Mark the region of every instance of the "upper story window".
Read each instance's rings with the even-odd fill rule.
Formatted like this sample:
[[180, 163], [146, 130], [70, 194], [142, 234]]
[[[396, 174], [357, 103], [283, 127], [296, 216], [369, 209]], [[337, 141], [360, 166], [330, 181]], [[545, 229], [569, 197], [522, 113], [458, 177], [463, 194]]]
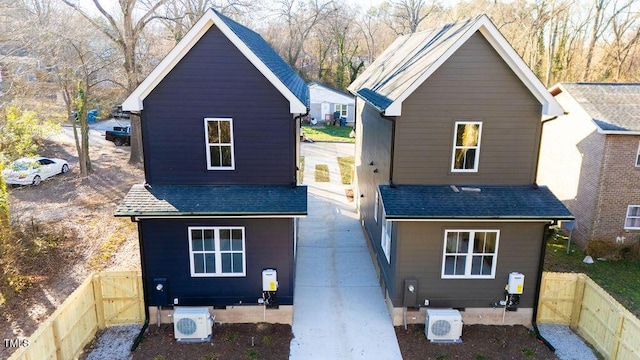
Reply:
[[442, 278], [495, 278], [496, 264], [498, 248], [499, 230], [445, 230], [442, 270]]
[[451, 172], [477, 172], [479, 159], [482, 122], [455, 122], [454, 135], [454, 144], [452, 153], [452, 161]]
[[189, 244], [191, 277], [233, 277], [246, 276], [245, 253], [245, 231], [244, 227], [189, 227]]
[[334, 111], [338, 112], [340, 113], [340, 117], [347, 117], [348, 113], [348, 105], [344, 104], [336, 104], [335, 107]]
[[384, 253], [388, 263], [390, 263], [390, 257], [392, 237], [392, 232], [393, 222], [386, 219], [386, 213], [383, 205], [382, 214], [382, 226], [381, 243], [381, 247]]
[[232, 170], [235, 168], [234, 161], [233, 133], [232, 119], [228, 118], [205, 118], [206, 143], [207, 149], [207, 170]]
[[635, 166], [638, 167], [640, 167], [640, 143], [638, 149], [637, 153]]
[[640, 230], [640, 205], [629, 205], [627, 210], [624, 228], [625, 229]]

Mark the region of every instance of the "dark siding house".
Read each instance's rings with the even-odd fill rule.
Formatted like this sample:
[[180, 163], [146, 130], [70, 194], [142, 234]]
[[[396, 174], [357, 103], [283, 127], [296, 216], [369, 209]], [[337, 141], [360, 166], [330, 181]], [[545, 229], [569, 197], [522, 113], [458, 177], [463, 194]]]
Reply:
[[[299, 117], [307, 112], [309, 94], [307, 85], [258, 34], [214, 10], [209, 10], [143, 82], [123, 103], [123, 109], [141, 115], [145, 173], [145, 184], [134, 185], [116, 211], [116, 216], [127, 217], [138, 223], [146, 301], [148, 307], [197, 306], [230, 307], [234, 305], [256, 305], [263, 294], [262, 271], [275, 268], [277, 275], [277, 305], [293, 305], [293, 291], [297, 218], [307, 214], [306, 187], [297, 186], [296, 172], [299, 143]], [[292, 314], [289, 310], [279, 321], [289, 322]]]
[[[511, 272], [523, 273], [526, 280], [517, 311], [508, 313], [504, 322], [526, 324], [531, 323], [543, 256], [545, 230], [558, 220], [573, 219], [572, 215], [548, 189], [535, 184], [537, 162], [543, 115], [554, 116], [562, 113], [562, 109], [485, 15], [439, 28], [400, 37], [348, 87], [356, 97], [356, 176], [358, 208], [395, 323], [402, 324], [403, 307], [461, 308], [465, 323], [501, 323], [503, 312], [494, 306], [505, 298], [505, 287]], [[415, 281], [417, 285], [417, 301], [407, 302], [405, 281]]]

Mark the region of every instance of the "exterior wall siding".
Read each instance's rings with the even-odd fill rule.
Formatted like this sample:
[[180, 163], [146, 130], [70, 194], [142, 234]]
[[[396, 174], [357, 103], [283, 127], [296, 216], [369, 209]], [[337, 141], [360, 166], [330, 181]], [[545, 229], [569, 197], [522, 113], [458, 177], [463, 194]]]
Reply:
[[[548, 186], [557, 198], [563, 202], [576, 218], [576, 226], [572, 233], [572, 240], [584, 247], [593, 235], [599, 185], [605, 147], [605, 136], [597, 132], [596, 126], [592, 123], [591, 118], [569, 94], [563, 92], [556, 96], [567, 114], [550, 121], [544, 123], [537, 180], [539, 184]], [[618, 223], [622, 225], [623, 219], [618, 218]]]
[[[394, 288], [388, 292], [394, 307], [402, 306], [403, 287], [404, 279], [413, 278], [418, 280], [418, 295], [419, 303], [428, 298], [431, 307], [478, 308], [485, 308], [504, 298], [504, 288], [507, 283], [509, 273], [515, 271], [523, 273], [525, 277], [524, 293], [521, 298], [520, 307], [528, 308], [533, 306], [535, 295], [535, 284], [538, 274], [539, 262], [545, 223], [511, 223], [431, 222], [416, 222], [396, 222], [397, 238], [394, 257], [403, 259], [397, 265]], [[476, 230], [481, 229], [500, 230], [497, 265], [495, 279], [441, 279], [445, 229], [465, 229]]]
[[[188, 185], [211, 184], [289, 184], [296, 181], [295, 162], [295, 125], [289, 110], [289, 103], [273, 86], [214, 25], [146, 98], [142, 115], [146, 181], [151, 184], [183, 184]], [[207, 170], [204, 119], [208, 117], [229, 117], [233, 119], [235, 170]]]
[[[172, 305], [174, 297], [179, 299], [179, 305], [216, 306], [226, 306], [240, 303], [257, 304], [257, 299], [262, 296], [262, 270], [266, 268], [276, 268], [279, 284], [277, 295], [280, 304], [289, 305], [293, 304], [294, 272], [294, 219], [183, 219], [176, 220], [156, 219], [142, 219], [139, 224], [145, 240], [143, 247], [146, 288], [151, 289], [149, 306]], [[246, 277], [192, 277], [190, 272], [188, 230], [189, 226], [245, 226], [246, 266]], [[154, 278], [168, 278], [168, 304], [154, 302]]]
[[[397, 184], [440, 184], [513, 185], [530, 184], [534, 181], [541, 127], [541, 105], [504, 62], [482, 35], [476, 33], [463, 45], [403, 103], [402, 116], [397, 119], [395, 141], [393, 181]], [[482, 121], [482, 133], [478, 173], [451, 173], [454, 126], [455, 121]]]
[[619, 237], [625, 243], [634, 243], [640, 241], [640, 230], [624, 230], [624, 224], [628, 205], [640, 205], [640, 168], [635, 166], [638, 149], [640, 142], [640, 136], [622, 135], [606, 135], [601, 175], [599, 180], [594, 220], [591, 235], [591, 240], [598, 240], [616, 243]]
[[[387, 285], [392, 281], [391, 269], [380, 246], [382, 219], [382, 207], [378, 207], [377, 222], [374, 218], [375, 196], [379, 184], [388, 184], [390, 173], [390, 165], [392, 141], [392, 120], [383, 119], [377, 110], [359, 98], [356, 107], [358, 109], [356, 125], [356, 156], [355, 163], [357, 187], [357, 198], [360, 216], [365, 230], [371, 239], [377, 262], [386, 281]], [[369, 165], [372, 161], [374, 165]]]

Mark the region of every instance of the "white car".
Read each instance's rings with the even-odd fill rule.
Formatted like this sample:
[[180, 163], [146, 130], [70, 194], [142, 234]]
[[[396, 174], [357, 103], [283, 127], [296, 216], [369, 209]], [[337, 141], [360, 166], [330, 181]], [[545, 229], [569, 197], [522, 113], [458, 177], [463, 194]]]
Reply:
[[22, 158], [15, 161], [11, 164], [2, 173], [6, 184], [19, 185], [39, 185], [41, 181], [58, 174], [62, 174], [69, 171], [69, 166], [66, 160], [54, 158], [36, 157], [34, 158]]

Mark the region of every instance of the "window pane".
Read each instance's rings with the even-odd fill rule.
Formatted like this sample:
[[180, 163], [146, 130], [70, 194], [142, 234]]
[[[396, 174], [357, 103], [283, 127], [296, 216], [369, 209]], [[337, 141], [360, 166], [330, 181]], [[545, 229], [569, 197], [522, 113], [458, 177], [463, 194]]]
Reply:
[[220, 245], [221, 251], [230, 251], [231, 249], [231, 240], [229, 239], [222, 239], [221, 237], [220, 241]]
[[219, 122], [220, 126], [220, 141], [221, 143], [230, 144], [231, 142], [231, 134], [230, 121], [221, 121]]
[[210, 166], [214, 167], [221, 166], [221, 162], [220, 147], [218, 146], [210, 146]]
[[242, 255], [241, 253], [234, 253], [232, 259], [233, 257], [233, 272], [236, 273], [241, 273], [243, 272]]
[[491, 275], [492, 268], [494, 256], [484, 256], [483, 259], [483, 265], [481, 273], [481, 275]]
[[208, 121], [208, 139], [209, 143], [219, 143], [220, 141], [218, 125], [218, 121]]
[[222, 255], [221, 253], [222, 267], [222, 273], [228, 273], [232, 272], [232, 257], [230, 253], [223, 253]]
[[234, 251], [241, 251], [243, 250], [242, 245], [242, 240], [237, 239], [233, 239], [232, 241], [232, 245], [231, 249]]
[[232, 166], [231, 155], [231, 147], [229, 146], [222, 146], [220, 147], [221, 155], [221, 162], [222, 166]]
[[229, 240], [231, 237], [231, 230], [229, 229], [221, 229], [220, 232], [220, 239]]
[[192, 239], [192, 250], [195, 251], [202, 251], [203, 249], [203, 240], [199, 239], [195, 240]]
[[232, 239], [237, 239], [241, 240], [242, 238], [242, 230], [240, 229], [236, 229], [232, 230]]
[[485, 248], [484, 246], [485, 251], [483, 252], [490, 254], [494, 254], [496, 251], [496, 245], [497, 233], [495, 232], [488, 232], [484, 234], [486, 235], [485, 239]]
[[204, 273], [204, 254], [200, 253], [195, 253], [197, 254], [193, 254], [194, 262], [194, 272], [197, 273]]
[[204, 250], [207, 251], [215, 251], [215, 244], [214, 239], [204, 239]]
[[457, 253], [466, 253], [469, 251], [470, 233], [468, 232], [461, 232], [459, 233]]
[[465, 156], [463, 160], [463, 169], [474, 169], [475, 167], [475, 159], [476, 149], [467, 149], [465, 153]]
[[631, 205], [628, 209], [628, 213], [627, 216], [639, 216], [640, 211], [640, 207], [632, 206]]
[[446, 249], [446, 253], [456, 253], [457, 251], [458, 233], [456, 232], [448, 232], [447, 234]]
[[191, 230], [191, 238], [194, 240], [201, 240], [203, 235], [202, 230], [196, 229], [198, 230], [195, 229]]
[[445, 267], [444, 274], [447, 275], [454, 275], [455, 263], [455, 256], [446, 256], [445, 259]]
[[214, 273], [216, 272], [215, 263], [215, 254], [213, 253], [206, 253], [208, 254], [204, 254], [205, 258], [205, 272], [208, 273]]
[[478, 146], [479, 125], [477, 124], [458, 124], [456, 146]]
[[455, 270], [454, 274], [457, 275], [465, 275], [466, 260], [466, 256], [456, 256], [455, 265]]
[[640, 154], [638, 154], [636, 161], [636, 166], [640, 166]]

